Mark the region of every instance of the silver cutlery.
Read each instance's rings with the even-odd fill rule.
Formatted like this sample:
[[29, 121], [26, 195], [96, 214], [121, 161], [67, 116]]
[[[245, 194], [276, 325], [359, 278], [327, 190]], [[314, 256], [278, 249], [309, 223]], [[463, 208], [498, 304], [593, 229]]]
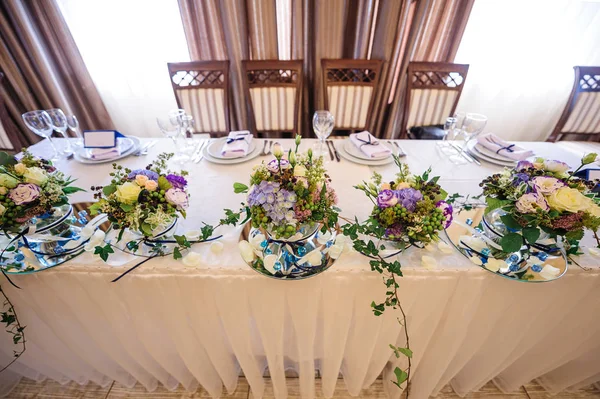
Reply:
[[481, 164], [478, 160], [468, 154], [460, 147], [456, 144], [454, 143], [450, 143], [451, 146], [457, 151], [459, 155], [466, 159], [469, 163], [475, 163], [480, 166]]
[[202, 144], [198, 151], [198, 155], [193, 160], [194, 163], [198, 164], [204, 157], [204, 149], [207, 148], [208, 144], [210, 143], [210, 139], [208, 140], [207, 140], [203, 143]]
[[155, 140], [152, 141], [144, 145], [135, 153], [133, 154], [136, 156], [140, 156], [147, 155], [148, 151], [158, 142]]
[[336, 148], [333, 141], [330, 140], [331, 147], [333, 151], [337, 162], [340, 162], [341, 160], [339, 153]]
[[335, 159], [333, 152], [330, 147], [330, 142], [328, 139], [326, 142], [327, 147], [330, 157], [331, 161], [334, 161]]
[[404, 157], [407, 155], [397, 142], [393, 141], [388, 141], [386, 142], [394, 147], [394, 145], [397, 149], [397, 156], [400, 157]]
[[267, 155], [266, 148], [267, 148], [268, 140], [264, 140], [264, 143], [262, 151], [260, 155], [263, 156]]
[[273, 143], [273, 140], [268, 140], [268, 146], [266, 146], [267, 140], [265, 140], [265, 143], [266, 151], [264, 147], [262, 156], [263, 155], [265, 156], [270, 154], [271, 152], [272, 147]]

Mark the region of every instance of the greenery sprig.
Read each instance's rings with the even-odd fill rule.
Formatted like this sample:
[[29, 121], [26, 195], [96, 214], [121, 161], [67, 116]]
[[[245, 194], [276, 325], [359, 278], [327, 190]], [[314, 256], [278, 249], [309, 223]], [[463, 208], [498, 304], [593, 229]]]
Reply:
[[0, 369], [0, 373], [2, 372], [12, 365], [26, 350], [26, 343], [24, 331], [26, 326], [21, 325], [16, 312], [14, 306], [0, 285], [0, 294], [4, 297], [3, 310], [0, 314], [1, 318], [0, 321], [5, 324], [5, 331], [11, 335], [12, 335], [13, 344], [19, 348], [18, 350], [13, 350], [13, 360]]

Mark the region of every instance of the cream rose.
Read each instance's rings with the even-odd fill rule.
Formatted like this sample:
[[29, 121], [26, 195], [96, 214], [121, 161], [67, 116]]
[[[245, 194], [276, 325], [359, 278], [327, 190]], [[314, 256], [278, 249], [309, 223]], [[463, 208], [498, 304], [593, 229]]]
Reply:
[[157, 190], [158, 186], [158, 184], [156, 181], [152, 180], [148, 180], [145, 184], [144, 186], [146, 190], [150, 191], [154, 191]]
[[125, 204], [135, 204], [139, 196], [141, 189], [138, 185], [131, 182], [127, 182], [117, 187], [115, 194], [117, 199], [121, 202]]
[[23, 175], [25, 182], [34, 184], [43, 187], [48, 179], [47, 173], [42, 169], [38, 167], [31, 167], [26, 170]]
[[0, 195], [6, 195], [8, 193], [8, 189], [6, 187], [0, 186]]
[[407, 182], [401, 182], [396, 185], [396, 190], [399, 190], [405, 188], [410, 188], [410, 184]]
[[149, 179], [147, 176], [143, 175], [136, 175], [135, 177], [135, 181], [140, 187], [144, 187], [145, 185], [149, 180]]
[[15, 173], [19, 175], [23, 175], [27, 170], [27, 168], [24, 164], [20, 163], [19, 163], [14, 166], [15, 172]]
[[306, 175], [306, 168], [302, 165], [296, 165], [294, 168], [294, 176], [299, 177], [305, 177]]
[[391, 185], [388, 183], [385, 183], [381, 184], [380, 190], [391, 190]]
[[593, 204], [590, 198], [584, 196], [581, 192], [576, 189], [567, 187], [563, 187], [546, 197], [547, 201], [551, 208], [560, 211], [566, 211], [574, 213], [590, 209]]

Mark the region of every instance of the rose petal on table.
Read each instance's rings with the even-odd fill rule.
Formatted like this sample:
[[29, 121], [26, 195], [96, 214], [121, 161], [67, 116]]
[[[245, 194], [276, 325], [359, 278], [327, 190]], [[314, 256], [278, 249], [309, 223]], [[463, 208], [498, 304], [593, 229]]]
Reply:
[[560, 273], [560, 269], [546, 264], [542, 269], [539, 274], [541, 277], [547, 280], [555, 279]]
[[452, 254], [454, 250], [453, 247], [446, 243], [447, 242], [440, 241], [438, 244], [438, 248], [442, 253], [447, 254]]
[[212, 242], [210, 246], [210, 250], [213, 254], [217, 255], [221, 253], [222, 252], [224, 247], [223, 243], [219, 241], [214, 241], [216, 242]]
[[425, 246], [425, 250], [427, 250], [429, 252], [435, 252], [436, 250], [435, 246], [431, 243], [430, 243]]
[[324, 245], [330, 240], [332, 235], [331, 232], [328, 231], [325, 233], [318, 232], [317, 238], [316, 238], [318, 243], [322, 245]]
[[600, 256], [600, 249], [593, 247], [589, 247], [588, 250], [589, 254], [593, 256]]
[[202, 231], [196, 230], [191, 230], [186, 232], [185, 231], [184, 235], [188, 241], [196, 241], [200, 238], [201, 232]]
[[477, 256], [472, 256], [468, 258], [470, 259], [469, 260], [476, 265], [480, 266], [484, 264], [483, 263], [481, 259]]
[[264, 257], [263, 264], [264, 268], [274, 275], [276, 272], [274, 268], [274, 266], [278, 258], [278, 256], [273, 254], [269, 254]]
[[199, 253], [192, 251], [191, 251], [183, 258], [182, 259], [182, 263], [186, 266], [191, 267], [195, 267], [200, 266], [202, 258], [202, 257]]
[[434, 257], [426, 255], [423, 255], [421, 259], [421, 264], [425, 269], [429, 270], [433, 270], [437, 268], [438, 263], [436, 259]]
[[506, 267], [507, 265], [505, 261], [500, 259], [490, 258], [488, 258], [487, 262], [484, 267], [491, 271], [496, 272], [501, 268]]
[[245, 262], [249, 263], [253, 261], [255, 258], [254, 250], [253, 249], [249, 242], [245, 240], [243, 240], [238, 243], [238, 247], [240, 251], [240, 253]]

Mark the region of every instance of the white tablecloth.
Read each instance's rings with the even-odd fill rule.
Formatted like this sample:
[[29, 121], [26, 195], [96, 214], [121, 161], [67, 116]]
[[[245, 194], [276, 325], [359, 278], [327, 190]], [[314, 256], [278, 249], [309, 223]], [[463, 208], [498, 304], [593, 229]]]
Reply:
[[[200, 384], [214, 397], [235, 389], [241, 368], [256, 398], [264, 393], [263, 371], [268, 366], [277, 398], [287, 397], [284, 369], [293, 368], [299, 372], [302, 397], [314, 398], [314, 368], [320, 369], [324, 396], [332, 396], [340, 372], [351, 395], [357, 395], [383, 372], [389, 395], [397, 398], [401, 392], [390, 383], [397, 360], [391, 354], [388, 343], [403, 345], [404, 336], [391, 310], [379, 318], [371, 314], [370, 303], [383, 297], [384, 288], [379, 275], [369, 270], [367, 259], [356, 253], [345, 254], [328, 272], [303, 281], [275, 281], [259, 275], [244, 264], [237, 251], [239, 229], [223, 228], [224, 251], [218, 255], [210, 254], [209, 244], [196, 244], [193, 249], [204, 255], [203, 265], [192, 269], [170, 258], [151, 260], [116, 283], [109, 282], [127, 268], [125, 255], [113, 256], [110, 266], [88, 253], [54, 269], [13, 278], [21, 291], [2, 283], [26, 327], [27, 351], [10, 369], [29, 378], [109, 384], [112, 379], [131, 387], [137, 381], [152, 391], [159, 382], [172, 389], [181, 384], [192, 391]], [[412, 249], [402, 256], [404, 276], [400, 281], [401, 296], [406, 310], [414, 357], [411, 397], [428, 398], [449, 382], [461, 396], [492, 380], [507, 393], [536, 378], [551, 393], [600, 381], [599, 259], [587, 254], [578, 260], [587, 271], [572, 264], [566, 276], [552, 283], [528, 284], [505, 280], [476, 267], [459, 254], [434, 253], [439, 263], [436, 270], [424, 270], [419, 263], [424, 250]], [[196, 228], [201, 221], [216, 223], [226, 207], [235, 209], [244, 198], [231, 192], [233, 181], [246, 182], [252, 165], [261, 159], [229, 167], [204, 161], [190, 167], [191, 208], [181, 230]], [[439, 156], [432, 141], [400, 141], [412, 171], [420, 173], [431, 165], [447, 191], [478, 194], [477, 182], [500, 168], [490, 165], [453, 165]], [[344, 161], [328, 165], [344, 216], [366, 216], [371, 206], [353, 186], [376, 170], [390, 179], [396, 171], [394, 166], [371, 168]], [[79, 186], [108, 184], [110, 165], [90, 166], [71, 160], [58, 164], [65, 172], [79, 178]], [[561, 159], [576, 167], [582, 154], [577, 148], [545, 143], [522, 143], [541, 156]], [[145, 157], [129, 157], [121, 163], [127, 167], [145, 166], [158, 152], [172, 149], [170, 143], [164, 139]], [[1, 338], [3, 359], [8, 361], [13, 349], [7, 338]], [[92, 193], [76, 193], [74, 201], [91, 200]], [[44, 153], [44, 143], [33, 146], [34, 153]]]

